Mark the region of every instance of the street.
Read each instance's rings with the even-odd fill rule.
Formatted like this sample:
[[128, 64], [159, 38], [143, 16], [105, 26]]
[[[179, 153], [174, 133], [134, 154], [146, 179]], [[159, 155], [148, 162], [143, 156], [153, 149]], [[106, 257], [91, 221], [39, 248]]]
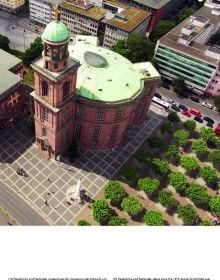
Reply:
[[[219, 122], [220, 122], [220, 117], [217, 111], [212, 110], [214, 109], [209, 109], [203, 106], [202, 107], [202, 102], [206, 101], [200, 98], [200, 103], [195, 102], [189, 99], [190, 98], [179, 97], [176, 93], [162, 87], [161, 87], [159, 88], [158, 88], [156, 92], [157, 92], [163, 96], [164, 98], [163, 98], [166, 102], [166, 98], [169, 98], [175, 101], [175, 103], [180, 104], [182, 104], [189, 108], [194, 108], [199, 110], [203, 115], [203, 116], [207, 116], [215, 120], [216, 124]], [[211, 102], [207, 100], [207, 103], [208, 102], [210, 103]]]
[[25, 49], [29, 48], [30, 45], [39, 35], [31, 31], [26, 29], [26, 25], [28, 28], [28, 22], [26, 18], [20, 18], [12, 16], [9, 15], [1, 11], [0, 16], [0, 34], [3, 35], [7, 36], [10, 40], [10, 47], [11, 49], [15, 49], [20, 51], [24, 51]]

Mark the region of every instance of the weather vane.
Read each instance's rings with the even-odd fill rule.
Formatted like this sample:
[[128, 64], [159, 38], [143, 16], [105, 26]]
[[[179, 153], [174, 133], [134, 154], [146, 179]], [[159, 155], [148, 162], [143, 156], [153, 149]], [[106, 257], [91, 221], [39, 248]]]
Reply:
[[56, 6], [55, 4], [54, 8], [55, 16], [55, 21], [60, 21], [60, 11], [57, 4]]

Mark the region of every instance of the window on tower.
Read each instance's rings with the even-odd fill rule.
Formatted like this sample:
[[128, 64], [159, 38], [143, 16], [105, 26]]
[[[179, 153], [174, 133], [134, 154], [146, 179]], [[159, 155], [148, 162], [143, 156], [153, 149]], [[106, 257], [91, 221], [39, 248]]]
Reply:
[[68, 81], [64, 83], [63, 88], [63, 99], [67, 98], [69, 96], [70, 86], [70, 82]]
[[43, 121], [46, 122], [48, 122], [49, 110], [46, 108], [44, 108], [43, 110], [43, 114], [42, 118], [43, 116]]
[[92, 139], [92, 144], [95, 145], [96, 145], [99, 137], [100, 131], [100, 127], [96, 126], [95, 126]]
[[46, 81], [43, 81], [42, 84], [42, 96], [48, 96], [48, 91], [49, 89], [48, 85]]

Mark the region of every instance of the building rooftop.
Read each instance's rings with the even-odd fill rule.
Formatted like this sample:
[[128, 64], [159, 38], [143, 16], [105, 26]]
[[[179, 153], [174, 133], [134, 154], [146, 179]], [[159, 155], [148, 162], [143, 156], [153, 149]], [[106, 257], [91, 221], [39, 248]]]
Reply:
[[0, 50], [0, 68], [5, 70], [9, 70], [16, 66], [17, 66], [17, 65], [22, 63], [22, 60], [16, 57], [1, 49]]
[[[106, 11], [106, 10], [100, 7], [93, 6], [89, 6], [86, 10], [86, 8], [74, 5], [71, 4], [64, 1], [59, 5], [62, 8], [64, 8], [72, 11], [85, 16], [96, 20], [100, 20], [105, 17]], [[62, 18], [62, 13], [61, 16]]]
[[[168, 47], [171, 49], [181, 52], [198, 59], [216, 66], [220, 63], [218, 60], [205, 54], [210, 46], [204, 42], [207, 35], [212, 31], [215, 26], [218, 28], [217, 24], [219, 24], [219, 20], [218, 16], [211, 14], [211, 9], [207, 7], [203, 7], [194, 14], [193, 17], [188, 18], [170, 31], [159, 40], [160, 44]], [[193, 26], [192, 21], [192, 19], [205, 23], [207, 22], [207, 18], [209, 21], [204, 27]], [[188, 37], [183, 35], [182, 30], [183, 28], [193, 31]], [[185, 45], [178, 42], [178, 38], [189, 40], [187, 44]], [[190, 30], [188, 26], [192, 26]]]
[[16, 75], [11, 72], [7, 70], [4, 70], [0, 68], [0, 81], [1, 79], [0, 86], [0, 100], [4, 95], [4, 93], [8, 91], [10, 89], [19, 84], [20, 84], [21, 80], [20, 76]]
[[[150, 17], [150, 13], [141, 9], [133, 7], [127, 7], [127, 8], [118, 14], [119, 15], [114, 17], [114, 18], [104, 21], [108, 24], [117, 28], [130, 32], [136, 28], [139, 25], [146, 19], [149, 17]], [[110, 2], [111, 4], [111, 1], [107, 1], [106, 3]]]
[[133, 1], [141, 4], [145, 6], [156, 10], [161, 8], [170, 2], [172, 0], [135, 0]]
[[102, 47], [100, 47], [96, 44], [97, 40], [93, 40], [90, 36], [77, 35], [75, 40], [76, 41], [69, 45], [69, 52], [71, 57], [79, 60], [81, 65], [78, 70], [77, 81], [77, 92], [82, 97], [99, 102], [106, 102], [110, 103], [117, 102], [121, 102], [127, 100], [131, 100], [137, 97], [142, 92], [144, 84], [144, 80], [160, 79], [160, 75], [153, 66], [149, 62], [137, 64], [133, 64], [128, 60], [122, 56], [114, 52]]

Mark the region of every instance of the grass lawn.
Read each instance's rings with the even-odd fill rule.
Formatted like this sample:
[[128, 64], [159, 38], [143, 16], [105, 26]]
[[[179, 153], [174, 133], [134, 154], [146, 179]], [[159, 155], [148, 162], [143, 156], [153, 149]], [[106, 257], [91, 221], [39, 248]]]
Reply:
[[24, 83], [28, 85], [33, 87], [34, 85], [34, 73], [33, 69], [30, 68], [30, 67], [26, 67], [23, 69], [27, 72], [26, 73], [24, 76]]

